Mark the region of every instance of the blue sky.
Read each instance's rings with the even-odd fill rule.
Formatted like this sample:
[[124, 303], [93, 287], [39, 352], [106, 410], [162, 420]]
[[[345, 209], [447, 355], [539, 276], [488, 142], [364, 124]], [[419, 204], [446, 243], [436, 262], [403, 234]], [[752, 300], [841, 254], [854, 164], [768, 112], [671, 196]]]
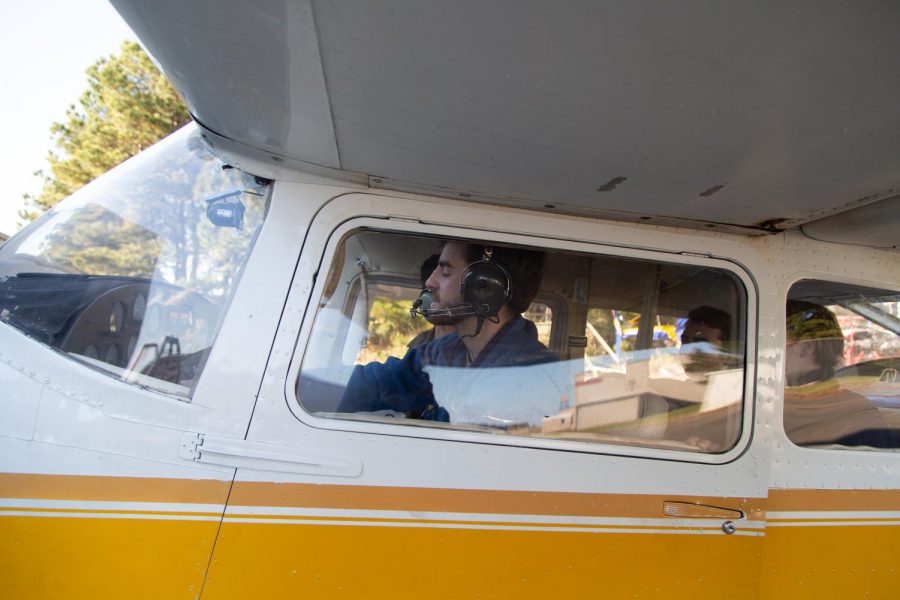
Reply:
[[66, 108], [76, 102], [87, 86], [85, 70], [99, 58], [117, 52], [123, 41], [137, 39], [112, 6], [105, 0], [0, 0], [0, 52], [4, 89], [0, 97], [0, 112], [2, 139], [0, 146], [0, 172], [3, 178], [2, 195], [0, 199], [0, 231], [11, 235], [18, 229], [16, 212], [22, 207], [22, 194], [39, 192], [40, 183], [32, 172], [45, 167], [45, 156], [51, 148], [50, 130], [51, 122], [64, 120]]

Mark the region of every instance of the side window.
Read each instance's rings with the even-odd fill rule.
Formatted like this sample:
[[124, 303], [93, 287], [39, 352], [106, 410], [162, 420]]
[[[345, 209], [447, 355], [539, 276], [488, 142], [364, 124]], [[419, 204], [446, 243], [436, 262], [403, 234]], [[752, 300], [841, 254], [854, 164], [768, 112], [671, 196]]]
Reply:
[[802, 280], [790, 288], [786, 310], [784, 425], [786, 433], [796, 445], [834, 449], [896, 449], [900, 435], [900, 293], [818, 280]]
[[398, 283], [370, 281], [367, 286], [367, 296], [368, 320], [365, 340], [354, 362], [363, 364], [375, 361], [384, 361], [393, 356], [403, 356], [409, 348], [430, 340], [428, 334], [433, 330], [425, 319], [414, 319], [410, 317], [410, 307], [419, 295], [421, 288], [415, 282], [405, 285]]
[[[745, 380], [746, 291], [738, 278], [727, 271], [708, 267], [560, 251], [364, 230], [346, 235], [333, 261], [303, 359], [297, 389], [301, 407], [320, 417], [459, 429], [497, 434], [645, 446], [699, 452], [724, 452], [740, 438]], [[422, 270], [423, 263], [437, 254], [436, 266]]]
[[0, 249], [0, 320], [80, 362], [123, 381], [180, 396], [189, 397], [205, 363], [227, 303], [266, 211], [268, 199], [267, 183], [224, 165], [205, 150], [195, 130], [186, 129], [75, 193]]

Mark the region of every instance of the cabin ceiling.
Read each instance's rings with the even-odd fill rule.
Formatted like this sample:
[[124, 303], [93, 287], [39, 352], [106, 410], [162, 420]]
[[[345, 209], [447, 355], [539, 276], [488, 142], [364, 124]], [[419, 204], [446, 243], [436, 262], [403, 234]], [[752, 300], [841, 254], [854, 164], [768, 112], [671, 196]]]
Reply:
[[737, 3], [690, 1], [605, 2], [366, 0], [192, 0], [111, 0], [186, 99], [199, 124], [218, 135], [284, 159], [365, 174], [381, 186], [451, 195], [462, 192], [489, 201], [634, 220], [646, 215], [693, 224], [709, 223], [764, 230], [784, 229], [881, 202], [881, 232], [873, 244], [865, 219], [849, 219], [861, 232], [834, 241], [892, 247], [900, 242], [900, 173], [900, 3], [885, 1], [768, 1]]

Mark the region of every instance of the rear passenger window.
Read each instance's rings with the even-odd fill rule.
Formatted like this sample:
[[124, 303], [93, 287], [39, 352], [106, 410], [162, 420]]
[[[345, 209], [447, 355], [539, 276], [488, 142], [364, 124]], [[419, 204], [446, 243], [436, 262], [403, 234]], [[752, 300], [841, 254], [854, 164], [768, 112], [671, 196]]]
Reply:
[[326, 418], [445, 428], [494, 434], [718, 453], [732, 448], [740, 437], [745, 384], [747, 294], [742, 282], [730, 271], [710, 267], [464, 240], [362, 230], [346, 235], [335, 255], [303, 359], [297, 390], [300, 404], [309, 413]]
[[786, 310], [785, 386], [784, 423], [786, 433], [793, 442], [801, 446], [840, 449], [889, 449], [897, 447], [900, 429], [900, 293], [825, 281], [803, 280], [790, 289]]

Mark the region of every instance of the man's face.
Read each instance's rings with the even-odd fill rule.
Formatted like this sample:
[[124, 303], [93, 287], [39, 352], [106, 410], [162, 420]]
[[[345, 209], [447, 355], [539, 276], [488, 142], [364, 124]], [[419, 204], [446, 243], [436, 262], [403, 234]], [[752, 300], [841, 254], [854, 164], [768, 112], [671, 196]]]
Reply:
[[721, 353], [724, 339], [724, 332], [720, 329], [698, 321], [688, 320], [684, 328], [681, 339], [682, 343], [682, 349], [680, 356], [684, 368], [687, 374], [693, 376], [701, 376], [707, 373], [728, 368], [729, 358], [726, 354]]
[[794, 385], [806, 375], [821, 368], [818, 362], [815, 352], [815, 340], [807, 340], [793, 341], [789, 339], [786, 345], [785, 352], [785, 375], [788, 385]]
[[[461, 276], [468, 265], [465, 255], [466, 245], [458, 242], [448, 242], [443, 247], [439, 259], [438, 265], [426, 282], [426, 288], [432, 291], [433, 301], [430, 308], [434, 310], [443, 310], [453, 307], [461, 302], [460, 291]], [[428, 319], [433, 325], [451, 325], [469, 317], [433, 316]]]
[[688, 320], [684, 328], [682, 335], [682, 344], [687, 344], [705, 342], [720, 346], [723, 338], [723, 332], [719, 329], [698, 321]]

